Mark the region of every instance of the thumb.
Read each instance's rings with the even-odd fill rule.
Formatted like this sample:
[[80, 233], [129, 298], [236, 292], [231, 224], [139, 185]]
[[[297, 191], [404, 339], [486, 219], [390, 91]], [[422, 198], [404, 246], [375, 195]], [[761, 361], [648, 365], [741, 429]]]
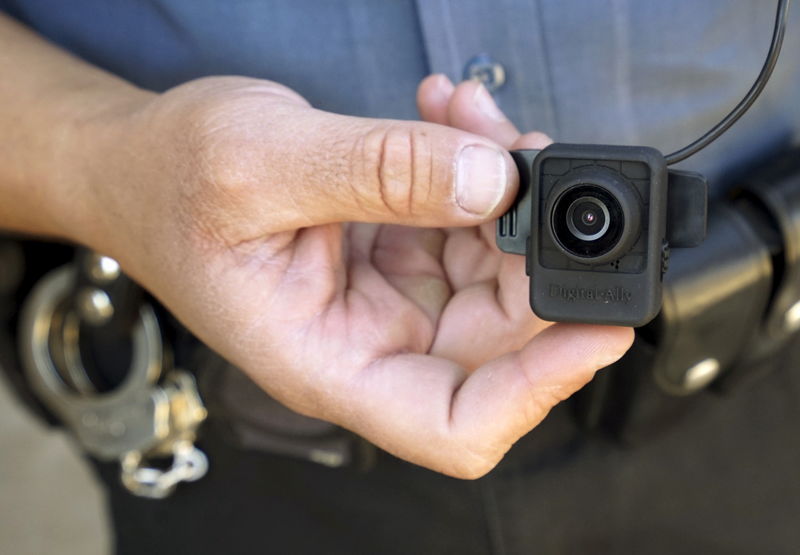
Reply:
[[476, 225], [499, 215], [511, 202], [516, 192], [518, 177], [513, 161], [505, 149], [488, 139], [466, 132], [432, 123], [350, 117], [325, 112], [298, 105], [285, 105], [271, 115], [274, 120], [260, 125], [270, 136], [260, 154], [257, 193], [260, 198], [251, 200], [249, 209], [259, 205], [270, 232], [335, 222], [359, 221], [435, 227]]

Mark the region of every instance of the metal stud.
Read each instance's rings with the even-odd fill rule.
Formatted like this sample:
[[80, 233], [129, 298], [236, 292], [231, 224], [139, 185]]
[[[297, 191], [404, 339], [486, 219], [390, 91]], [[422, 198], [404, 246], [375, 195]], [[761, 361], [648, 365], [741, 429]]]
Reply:
[[714, 358], [707, 358], [691, 367], [687, 370], [684, 376], [683, 386], [688, 391], [696, 391], [703, 388], [713, 381], [718, 375], [721, 369], [719, 361]]
[[90, 277], [95, 283], [102, 284], [108, 283], [118, 278], [120, 274], [120, 266], [116, 260], [107, 256], [96, 254], [92, 254], [87, 261], [87, 271]]
[[114, 313], [114, 308], [108, 295], [105, 291], [95, 288], [85, 288], [78, 293], [77, 306], [81, 316], [87, 323], [94, 325], [101, 325], [109, 321]]
[[800, 300], [793, 305], [789, 308], [785, 315], [785, 325], [788, 331], [792, 332], [800, 330]]

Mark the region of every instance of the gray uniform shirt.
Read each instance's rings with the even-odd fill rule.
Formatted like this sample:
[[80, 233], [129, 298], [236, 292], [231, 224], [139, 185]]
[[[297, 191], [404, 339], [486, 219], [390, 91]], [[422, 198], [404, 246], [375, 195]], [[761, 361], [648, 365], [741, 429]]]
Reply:
[[[0, 0], [0, 6], [67, 49], [144, 87], [161, 90], [196, 77], [217, 74], [240, 74], [276, 80], [297, 90], [319, 108], [342, 113], [378, 117], [417, 118], [414, 102], [415, 87], [427, 73], [442, 72], [460, 81], [477, 54], [504, 71], [505, 81], [493, 94], [521, 130], [542, 130], [558, 141], [649, 145], [668, 153], [691, 142], [724, 116], [747, 91], [762, 65], [771, 36], [776, 4], [774, 0], [459, 0], [133, 0]], [[792, 11], [783, 56], [767, 89], [751, 111], [719, 141], [682, 165], [707, 174], [715, 191], [721, 191], [738, 171], [779, 148], [797, 142], [800, 125], [800, 9]]]

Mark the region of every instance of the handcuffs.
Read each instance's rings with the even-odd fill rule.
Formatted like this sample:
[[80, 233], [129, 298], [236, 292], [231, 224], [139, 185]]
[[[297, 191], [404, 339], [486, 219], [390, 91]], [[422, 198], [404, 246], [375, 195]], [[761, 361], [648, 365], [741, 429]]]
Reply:
[[121, 332], [130, 345], [129, 366], [118, 383], [111, 387], [97, 387], [85, 359], [83, 332], [114, 325], [115, 302], [109, 294], [125, 276], [120, 275], [118, 263], [109, 257], [86, 253], [76, 263], [56, 268], [39, 281], [25, 303], [20, 321], [19, 335], [22, 366], [31, 386], [41, 401], [72, 433], [86, 451], [101, 461], [119, 461], [121, 482], [133, 494], [149, 498], [162, 498], [171, 494], [179, 483], [195, 481], [204, 476], [208, 468], [207, 456], [194, 445], [197, 429], [207, 415], [192, 373], [172, 366], [153, 305], [139, 298], [132, 303], [126, 298], [116, 298], [116, 305], [128, 303], [131, 315]]

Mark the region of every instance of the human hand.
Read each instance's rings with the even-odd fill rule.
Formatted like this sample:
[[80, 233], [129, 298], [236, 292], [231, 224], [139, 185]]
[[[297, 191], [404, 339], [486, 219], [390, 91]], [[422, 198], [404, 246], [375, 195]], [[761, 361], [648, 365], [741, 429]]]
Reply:
[[435, 123], [370, 120], [316, 111], [294, 92], [271, 82], [240, 78], [207, 78], [152, 96], [113, 116], [83, 122], [77, 139], [84, 153], [70, 162], [70, 173], [82, 176], [75, 193], [85, 199], [73, 218], [74, 239], [117, 258], [128, 273], [157, 296], [191, 330], [291, 409], [349, 428], [397, 456], [453, 476], [473, 479], [488, 472], [518, 438], [540, 422], [550, 408], [586, 383], [598, 369], [616, 360], [631, 345], [631, 329], [545, 323], [531, 315], [523, 258], [499, 253], [493, 245], [492, 222], [510, 205], [516, 190], [516, 169], [503, 147], [543, 146], [542, 135], [520, 136], [503, 117], [481, 115], [470, 102], [470, 83], [452, 92], [439, 77], [423, 82], [418, 99], [423, 117]]

